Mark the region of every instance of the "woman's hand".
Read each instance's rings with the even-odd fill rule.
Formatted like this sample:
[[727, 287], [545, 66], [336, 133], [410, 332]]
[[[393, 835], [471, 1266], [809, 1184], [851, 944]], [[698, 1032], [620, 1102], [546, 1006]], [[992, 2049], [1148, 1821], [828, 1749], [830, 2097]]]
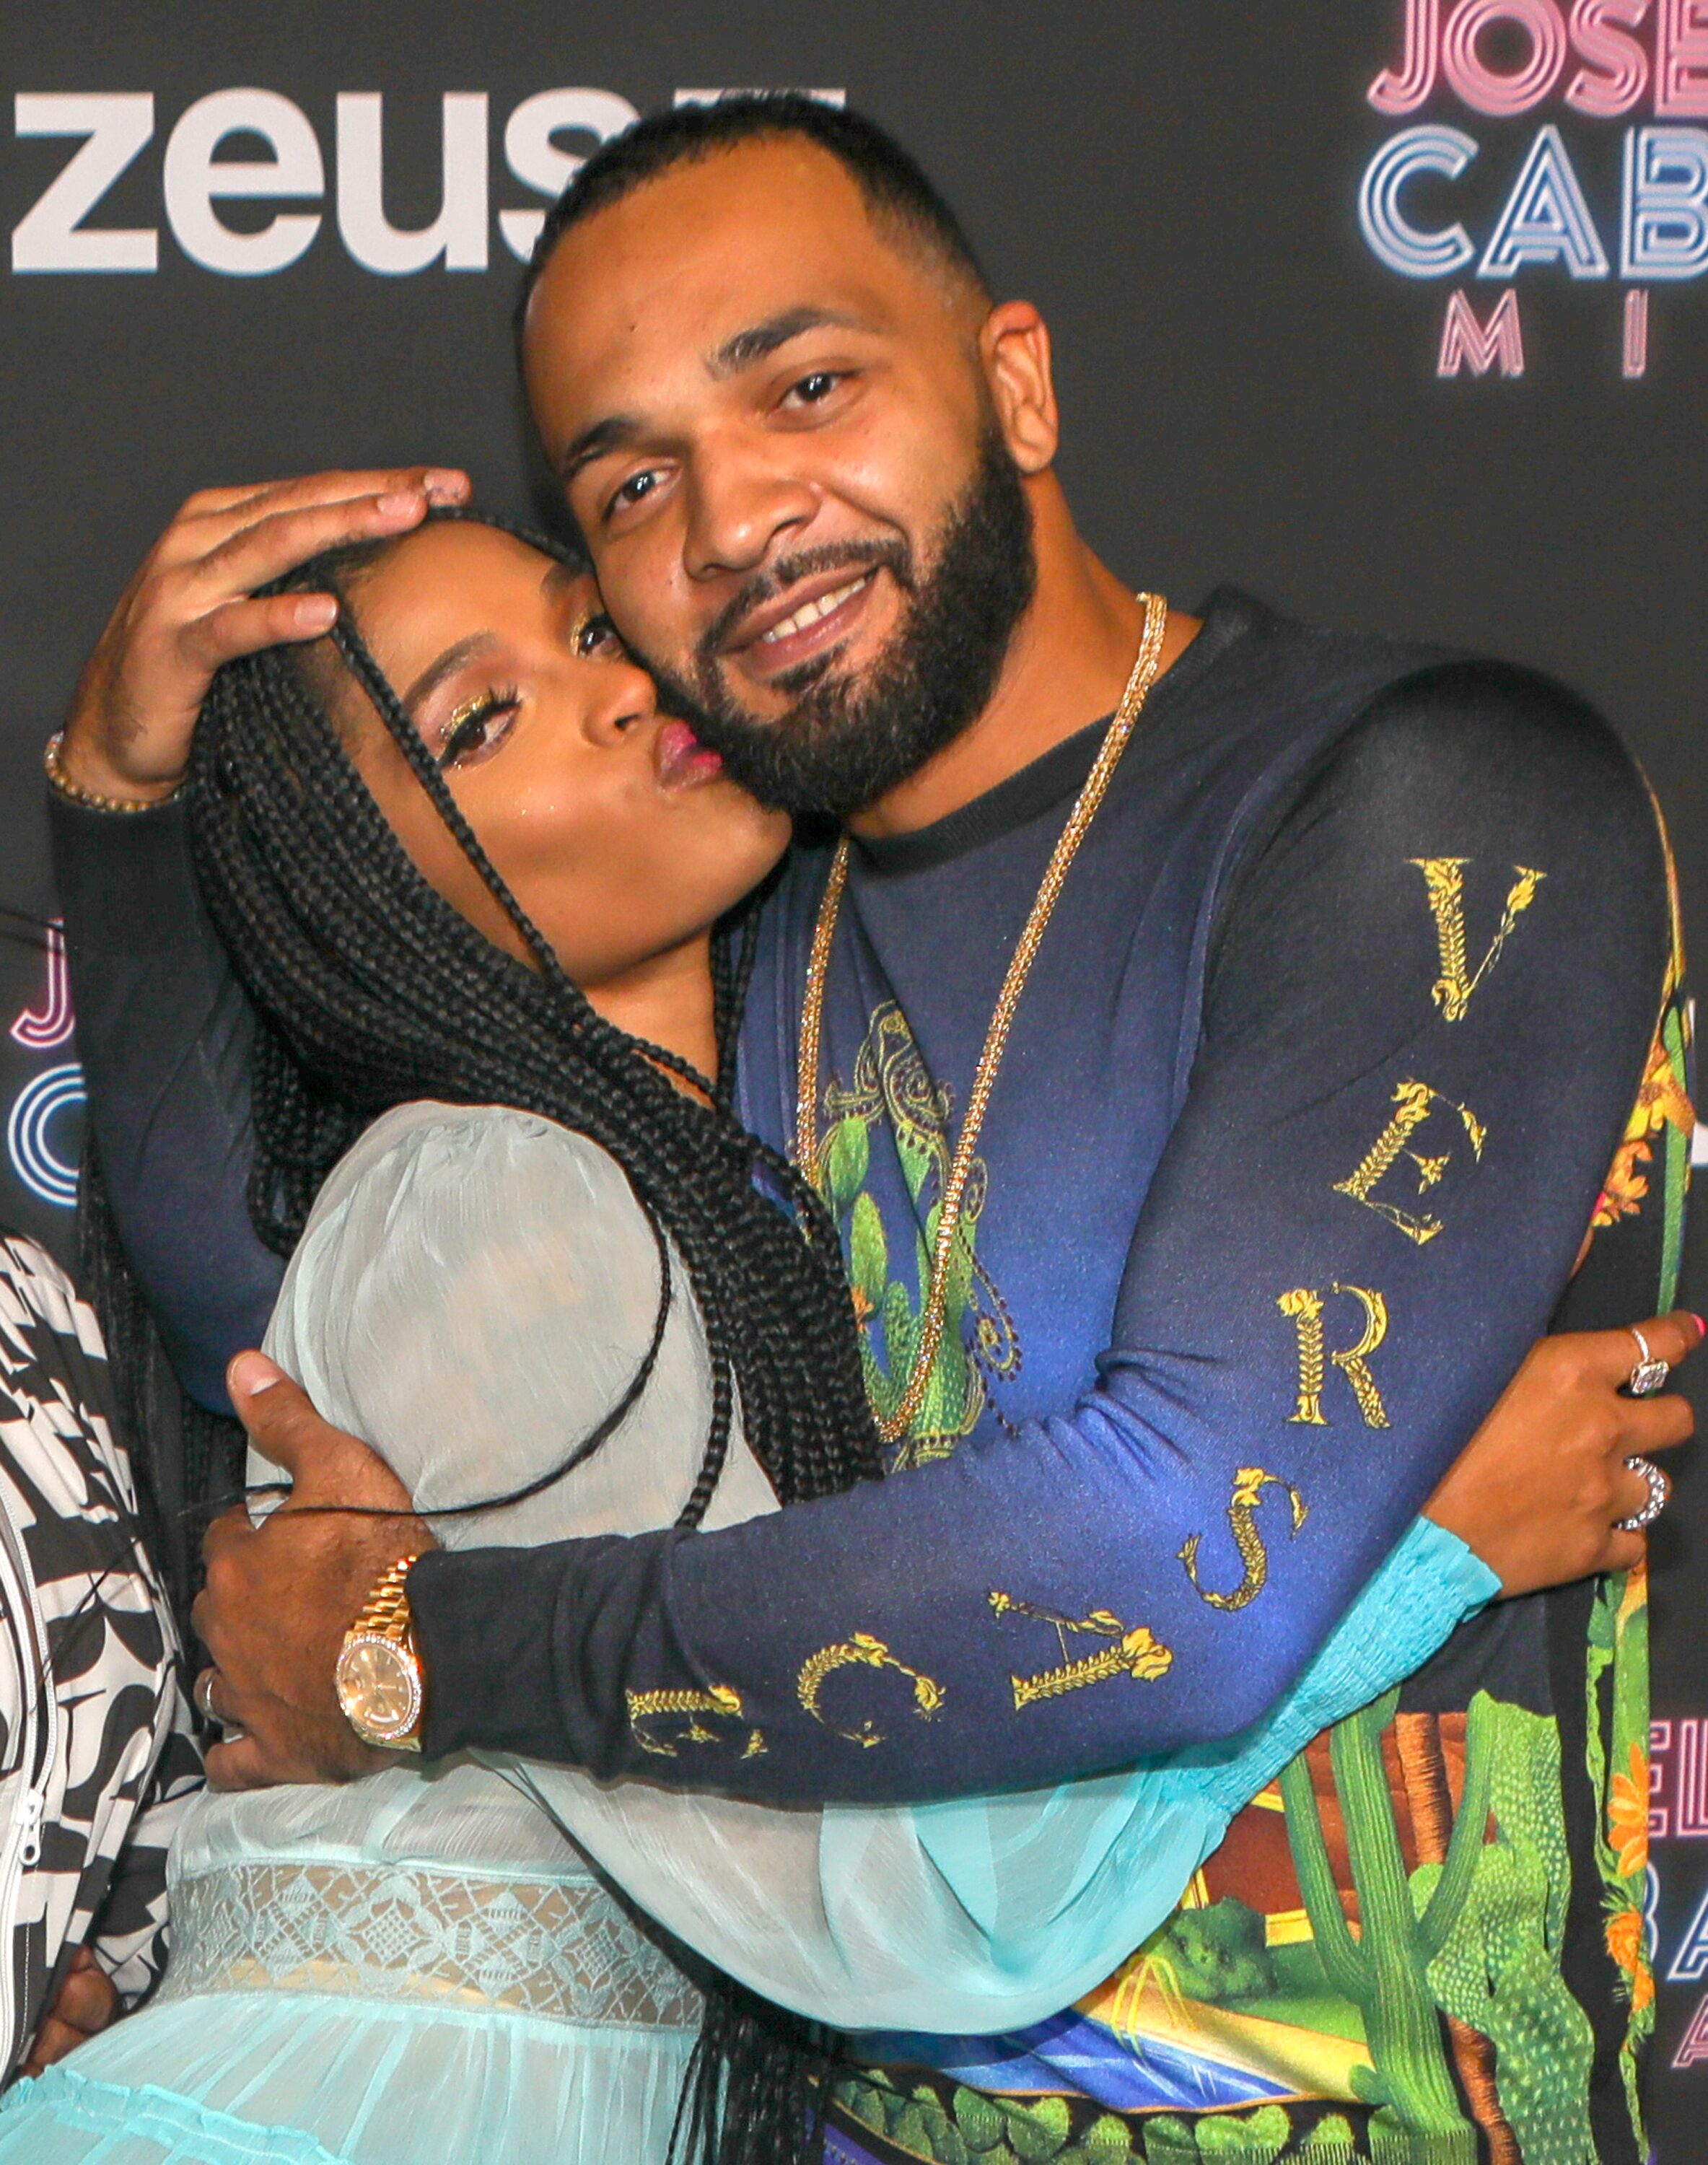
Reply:
[[426, 466], [394, 470], [325, 473], [269, 485], [202, 491], [187, 500], [140, 566], [119, 603], [84, 670], [68, 717], [62, 758], [66, 777], [95, 795], [135, 802], [165, 798], [185, 773], [194, 722], [214, 675], [225, 661], [271, 645], [320, 637], [336, 618], [336, 602], [328, 595], [287, 594], [256, 599], [255, 591], [330, 546], [408, 531], [421, 521], [430, 505], [463, 502], [469, 492], [467, 475]]
[[117, 1991], [88, 1947], [76, 1949], [53, 2004], [44, 2016], [21, 2069], [24, 2076], [34, 2076], [66, 2056], [78, 2045], [107, 2028], [119, 2010]]
[[[1631, 1568], [1647, 1553], [1643, 1534], [1620, 1530], [1616, 1522], [1636, 1515], [1649, 1500], [1649, 1483], [1625, 1463], [1632, 1456], [1651, 1457], [1690, 1440], [1695, 1423], [1689, 1404], [1674, 1393], [1636, 1399], [1621, 1391], [1640, 1356], [1631, 1330], [1554, 1335], [1540, 1341], [1426, 1506], [1426, 1515], [1459, 1536], [1500, 1578], [1505, 1596], [1516, 1595], [1598, 1573]], [[1679, 1312], [1639, 1325], [1655, 1356], [1677, 1367], [1700, 1344], [1704, 1326], [1690, 1313]]]

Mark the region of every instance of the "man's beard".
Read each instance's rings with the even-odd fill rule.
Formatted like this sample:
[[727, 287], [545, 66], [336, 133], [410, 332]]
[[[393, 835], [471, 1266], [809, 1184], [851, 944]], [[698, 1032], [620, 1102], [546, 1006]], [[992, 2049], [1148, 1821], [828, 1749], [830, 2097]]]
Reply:
[[[942, 521], [930, 564], [921, 570], [904, 540], [832, 545], [783, 559], [743, 587], [699, 643], [691, 683], [667, 669], [656, 669], [662, 706], [684, 718], [724, 759], [728, 773], [769, 807], [845, 818], [870, 804], [913, 774], [975, 720], [991, 697], [1014, 631], [1033, 596], [1036, 571], [1031, 514], [1018, 470], [994, 428], [987, 430], [973, 482]], [[753, 611], [801, 579], [846, 566], [854, 573], [882, 566], [894, 577], [904, 601], [900, 625], [871, 666], [857, 677], [836, 676], [834, 651], [776, 680], [793, 703], [774, 720], [758, 719], [730, 693], [719, 661], [724, 639]]]

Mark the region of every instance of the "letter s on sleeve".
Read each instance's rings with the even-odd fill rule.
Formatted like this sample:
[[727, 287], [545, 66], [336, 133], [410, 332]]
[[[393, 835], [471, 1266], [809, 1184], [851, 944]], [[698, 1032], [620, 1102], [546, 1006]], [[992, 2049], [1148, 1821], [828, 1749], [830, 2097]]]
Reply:
[[82, 224], [152, 138], [156, 122], [152, 93], [16, 93], [13, 103], [17, 137], [85, 136], [87, 140], [15, 228], [11, 240], [13, 272], [152, 272], [157, 268], [158, 236], [155, 229], [87, 229]]

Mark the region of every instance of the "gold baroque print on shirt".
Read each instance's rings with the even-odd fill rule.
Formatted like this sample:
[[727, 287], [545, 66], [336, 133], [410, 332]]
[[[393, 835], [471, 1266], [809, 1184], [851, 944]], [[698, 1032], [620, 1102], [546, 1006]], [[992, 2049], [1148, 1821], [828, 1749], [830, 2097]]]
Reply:
[[1195, 1590], [1207, 1604], [1222, 1611], [1233, 1612], [1247, 1607], [1263, 1590], [1268, 1578], [1268, 1554], [1255, 1520], [1263, 1489], [1270, 1485], [1279, 1488], [1290, 1502], [1292, 1534], [1298, 1535], [1310, 1513], [1298, 1490], [1278, 1476], [1257, 1467], [1241, 1467], [1236, 1473], [1227, 1519], [1232, 1539], [1244, 1565], [1244, 1575], [1236, 1588], [1225, 1593], [1205, 1588], [1199, 1580], [1196, 1562], [1203, 1536], [1194, 1533], [1178, 1552]]
[[[625, 1693], [630, 1730], [639, 1747], [655, 1756], [677, 1758], [680, 1744], [727, 1746], [737, 1741], [726, 1728], [709, 1727], [708, 1722], [741, 1721], [744, 1705], [740, 1694], [730, 1686], [714, 1685], [705, 1690], [667, 1689]], [[762, 1730], [750, 1726], [740, 1756], [745, 1759], [762, 1755], [766, 1750]], [[655, 1734], [651, 1725], [669, 1719], [688, 1724], [667, 1737]]]
[[[1020, 1616], [1053, 1626], [1063, 1658], [1059, 1667], [1026, 1677], [1011, 1675], [1015, 1710], [1125, 1676], [1135, 1681], [1152, 1681], [1166, 1674], [1173, 1664], [1173, 1652], [1146, 1626], [1126, 1627], [1112, 1612], [1099, 1609], [1077, 1619], [1052, 1609], [1035, 1605], [994, 1589], [988, 1596], [992, 1610], [998, 1617]], [[1074, 1658], [1068, 1649], [1069, 1635], [1089, 1635], [1112, 1642], [1098, 1652]]]
[[868, 1633], [855, 1632], [848, 1640], [831, 1644], [818, 1651], [803, 1664], [797, 1682], [800, 1704], [813, 1718], [845, 1740], [867, 1749], [881, 1744], [886, 1738], [871, 1717], [862, 1718], [853, 1727], [844, 1726], [825, 1713], [820, 1699], [825, 1680], [837, 1671], [854, 1667], [895, 1672], [912, 1681], [912, 1710], [919, 1719], [930, 1720], [943, 1705], [946, 1694], [940, 1683], [894, 1657], [886, 1643]]
[[1334, 1189], [1381, 1215], [1419, 1246], [1426, 1245], [1443, 1230], [1443, 1220], [1428, 1211], [1411, 1211], [1373, 1193], [1405, 1157], [1415, 1169], [1420, 1198], [1436, 1187], [1451, 1165], [1458, 1141], [1449, 1122], [1446, 1151], [1432, 1155], [1409, 1147], [1415, 1131], [1437, 1115], [1456, 1114], [1470, 1146], [1473, 1162], [1480, 1162], [1488, 1130], [1469, 1109], [1422, 1082], [1406, 1079], [1393, 1093], [1394, 1114], [1351, 1176], [1334, 1184]]
[[1431, 988], [1431, 997], [1447, 1022], [1463, 1020], [1473, 994], [1494, 966], [1519, 918], [1531, 906], [1547, 873], [1537, 869], [1514, 865], [1516, 879], [1508, 893], [1500, 925], [1474, 973], [1468, 973], [1463, 873], [1473, 860], [1442, 857], [1408, 860], [1423, 873], [1429, 907], [1437, 933], [1441, 975]]
[[[824, 1089], [820, 1107], [826, 1130], [819, 1156], [820, 1188], [843, 1236], [869, 1398], [881, 1422], [898, 1407], [912, 1369], [921, 1330], [920, 1289], [930, 1283], [930, 1256], [951, 1158], [950, 1136], [954, 1110], [950, 1093], [931, 1079], [899, 1007], [888, 1000], [876, 1007], [846, 1086], [833, 1075]], [[946, 1279], [944, 1329], [923, 1402], [893, 1462], [893, 1471], [948, 1455], [984, 1414], [990, 1387], [1019, 1375], [1020, 1343], [1006, 1303], [976, 1253], [977, 1230], [988, 1190], [988, 1167], [975, 1157], [965, 1188], [960, 1227]], [[912, 1288], [892, 1268], [894, 1236], [868, 1183], [872, 1134], [887, 1130], [911, 1203], [915, 1276]]]
[[1314, 1425], [1330, 1425], [1321, 1405], [1329, 1360], [1341, 1370], [1352, 1390], [1365, 1426], [1374, 1429], [1390, 1425], [1383, 1401], [1368, 1360], [1386, 1339], [1389, 1316], [1384, 1296], [1373, 1289], [1336, 1283], [1326, 1288], [1326, 1294], [1350, 1296], [1362, 1304], [1365, 1327], [1358, 1341], [1347, 1350], [1327, 1352], [1324, 1323], [1325, 1291], [1310, 1288], [1293, 1288], [1278, 1298], [1277, 1306], [1295, 1325], [1298, 1360], [1298, 1396], [1290, 1422]]

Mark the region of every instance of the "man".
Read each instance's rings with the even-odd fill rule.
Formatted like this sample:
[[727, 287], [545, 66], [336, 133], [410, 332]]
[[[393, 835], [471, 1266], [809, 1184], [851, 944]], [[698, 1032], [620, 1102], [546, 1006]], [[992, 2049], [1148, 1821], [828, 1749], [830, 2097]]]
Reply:
[[[431, 1753], [481, 1745], [776, 1799], [920, 1799], [1062, 1778], [1236, 1732], [1269, 1709], [1444, 1474], [1572, 1287], [1574, 1321], [1622, 1322], [1674, 1265], [1688, 1112], [1664, 849], [1642, 782], [1604, 727], [1566, 693], [1511, 669], [1306, 632], [1226, 592], [1198, 620], [1136, 600], [1078, 539], [1058, 482], [1048, 333], [1032, 308], [994, 301], [955, 220], [907, 160], [865, 122], [804, 103], [740, 101], [649, 121], [589, 162], [549, 222], [531, 274], [521, 345], [532, 408], [620, 629], [735, 772], [774, 801], [846, 819], [849, 850], [803, 849], [767, 907], [739, 1076], [744, 1117], [807, 1167], [844, 1233], [875, 1407], [907, 1477], [714, 1536], [593, 1541], [529, 1554], [426, 1554], [404, 1574]], [[1241, 1820], [1168, 1931], [1078, 2010], [1018, 2039], [889, 2041], [839, 2094], [832, 2141], [841, 2157], [1637, 2157], [1635, 2049], [1653, 2016], [1641, 1944], [1644, 1630], [1641, 1572], [1505, 1604], [1459, 1634], [1403, 1697], [1343, 1725]], [[174, 814], [127, 820], [59, 806], [60, 866], [96, 1130], [130, 1250], [184, 1367], [211, 1396], [224, 1355], [258, 1335], [272, 1280], [243, 1234], [241, 1006], [196, 922]], [[71, 789], [109, 803], [169, 793], [208, 670], [246, 647], [325, 630], [326, 605], [252, 589], [332, 539], [406, 526], [456, 479], [414, 474], [194, 499], [138, 578], [87, 675], [59, 765]], [[368, 1762], [332, 1695], [338, 1647], [376, 1585], [425, 1530], [281, 1516], [215, 1528], [203, 1618], [214, 1710], [248, 1733], [212, 1759], [231, 1783], [353, 1772]], [[318, 1428], [288, 1384], [247, 1356], [233, 1381], [250, 1426], [311, 1500], [341, 1482], [405, 1509], [366, 1453]], [[1581, 1520], [1582, 1572], [1634, 1566], [1647, 1478], [1607, 1475], [1606, 1445], [1558, 1464]], [[1525, 1493], [1436, 1506], [1521, 1594], [1546, 1579]], [[1680, 1433], [1689, 1416], [1622, 1401], [1621, 1450]], [[665, 1758], [637, 1707], [704, 1710]], [[1584, 1341], [1610, 1384], [1632, 1364], [1630, 1338]], [[736, 1704], [741, 1751], [711, 1716]]]

